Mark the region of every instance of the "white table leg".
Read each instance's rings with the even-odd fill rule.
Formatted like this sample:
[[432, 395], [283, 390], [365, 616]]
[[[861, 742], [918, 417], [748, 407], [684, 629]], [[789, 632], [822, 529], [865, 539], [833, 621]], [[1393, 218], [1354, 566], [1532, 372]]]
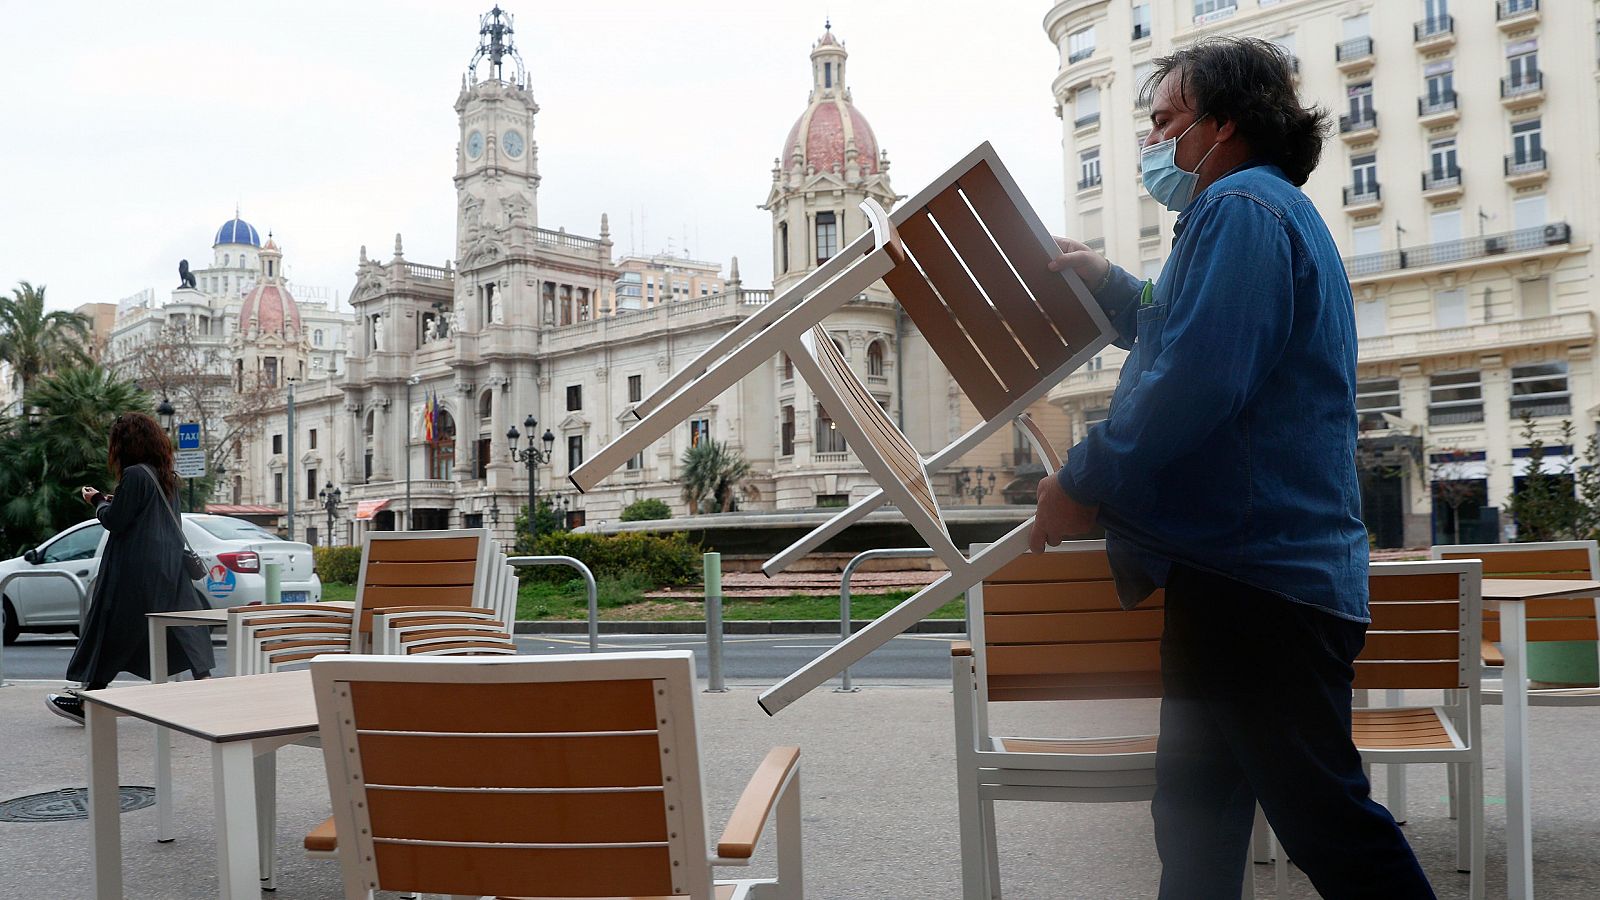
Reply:
[[226, 900], [257, 900], [260, 891], [253, 747], [247, 741], [213, 745], [213, 776], [219, 876], [219, 896]]
[[1506, 762], [1507, 858], [1508, 900], [1531, 900], [1533, 893], [1528, 749], [1526, 740], [1527, 728], [1527, 678], [1525, 664], [1526, 626], [1524, 605], [1517, 602], [1501, 602], [1499, 606], [1502, 636], [1502, 649], [1505, 659], [1503, 674], [1503, 708]]
[[276, 890], [275, 868], [276, 792], [276, 749], [257, 755], [254, 760], [255, 791], [257, 810], [258, 851], [260, 864], [259, 876], [264, 890]]
[[[171, 731], [156, 725], [155, 732], [155, 783], [157, 818], [157, 841], [162, 843], [174, 841], [175, 835], [172, 795], [170, 755]], [[151, 683], [163, 683], [167, 681], [168, 662], [166, 641], [167, 623], [150, 617], [147, 622], [151, 664]]]
[[121, 847], [118, 755], [117, 748], [118, 725], [116, 713], [96, 703], [84, 702], [89, 755], [88, 798], [91, 835], [91, 860], [96, 896], [100, 900], [121, 900], [123, 893], [121, 866]]

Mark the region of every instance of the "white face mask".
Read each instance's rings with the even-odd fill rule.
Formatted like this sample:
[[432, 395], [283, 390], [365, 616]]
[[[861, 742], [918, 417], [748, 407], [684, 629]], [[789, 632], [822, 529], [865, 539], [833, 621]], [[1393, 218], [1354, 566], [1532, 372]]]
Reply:
[[1141, 180], [1151, 196], [1166, 208], [1175, 212], [1182, 212], [1192, 200], [1198, 179], [1198, 170], [1218, 144], [1213, 144], [1200, 161], [1193, 172], [1182, 169], [1176, 162], [1175, 155], [1178, 142], [1207, 116], [1200, 116], [1181, 135], [1141, 148]]

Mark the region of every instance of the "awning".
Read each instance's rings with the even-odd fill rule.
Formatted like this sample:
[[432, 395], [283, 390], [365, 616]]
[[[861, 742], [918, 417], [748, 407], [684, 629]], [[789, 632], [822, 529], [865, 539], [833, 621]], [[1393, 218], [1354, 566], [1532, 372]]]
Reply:
[[378, 500], [366, 500], [358, 501], [354, 519], [359, 521], [372, 520], [376, 514], [387, 506], [392, 501], [388, 499], [380, 499]]

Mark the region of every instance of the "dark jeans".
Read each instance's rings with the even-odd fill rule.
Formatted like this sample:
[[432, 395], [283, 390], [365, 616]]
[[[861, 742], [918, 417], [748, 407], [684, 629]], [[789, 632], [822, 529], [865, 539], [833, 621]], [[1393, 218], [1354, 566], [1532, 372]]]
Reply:
[[1364, 644], [1366, 627], [1228, 579], [1175, 564], [1167, 584], [1165, 625], [1161, 646], [1164, 692], [1156, 767], [1157, 790], [1152, 806], [1157, 847], [1162, 863], [1161, 900], [1238, 900], [1246, 867], [1255, 807], [1258, 801], [1287, 855], [1303, 870], [1323, 897], [1404, 900], [1436, 897], [1402, 833], [1387, 810], [1369, 797], [1370, 787], [1350, 735], [1354, 659]]

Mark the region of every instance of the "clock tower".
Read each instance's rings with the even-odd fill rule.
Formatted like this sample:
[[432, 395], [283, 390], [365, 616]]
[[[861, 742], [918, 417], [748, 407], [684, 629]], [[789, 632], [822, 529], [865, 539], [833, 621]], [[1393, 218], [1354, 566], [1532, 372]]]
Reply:
[[497, 6], [480, 18], [480, 43], [466, 73], [455, 105], [460, 130], [455, 184], [458, 197], [458, 257], [462, 269], [501, 259], [513, 248], [531, 247], [533, 231], [537, 224], [537, 190], [540, 180], [532, 131], [537, 108], [523, 62], [515, 47], [512, 16]]

